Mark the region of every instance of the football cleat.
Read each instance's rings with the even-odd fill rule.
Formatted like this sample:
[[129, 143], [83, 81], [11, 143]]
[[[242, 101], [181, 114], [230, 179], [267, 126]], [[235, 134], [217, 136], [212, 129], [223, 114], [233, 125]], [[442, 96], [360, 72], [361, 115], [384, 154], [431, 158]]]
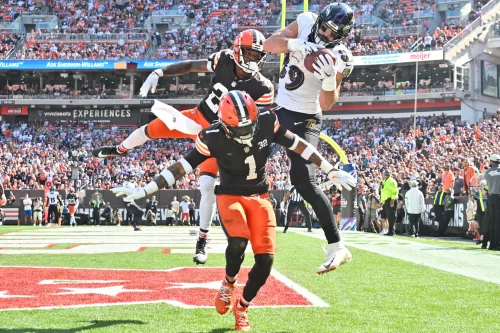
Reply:
[[195, 254], [193, 258], [193, 263], [194, 261], [197, 265], [200, 264], [204, 265], [206, 263], [208, 255], [206, 253], [205, 249], [207, 242], [207, 238], [199, 237], [198, 237], [196, 245], [196, 249]]
[[126, 156], [128, 152], [123, 152], [118, 149], [118, 146], [102, 146], [104, 147], [100, 147], [93, 150], [92, 155], [95, 157], [101, 158], [105, 158], [111, 156]]
[[224, 279], [216, 297], [215, 304], [216, 309], [218, 313], [222, 315], [226, 313], [229, 309], [231, 305], [232, 299], [232, 294], [235, 287], [234, 284], [229, 283]]
[[348, 249], [344, 247], [342, 248], [338, 248], [338, 245], [330, 244], [328, 246], [328, 251], [324, 251], [327, 253], [327, 258], [325, 262], [317, 270], [317, 274], [323, 274], [336, 269], [341, 265], [348, 262], [352, 260], [352, 255]]
[[237, 302], [233, 307], [233, 313], [235, 317], [235, 330], [238, 331], [245, 332], [249, 332], [250, 330], [250, 325], [248, 317], [248, 308], [240, 307], [239, 302], [238, 300]]

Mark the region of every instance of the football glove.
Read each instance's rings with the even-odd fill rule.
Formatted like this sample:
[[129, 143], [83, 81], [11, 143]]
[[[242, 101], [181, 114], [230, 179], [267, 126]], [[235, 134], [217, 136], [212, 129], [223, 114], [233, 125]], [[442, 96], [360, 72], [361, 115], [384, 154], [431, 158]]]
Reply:
[[129, 202], [130, 202], [136, 199], [140, 199], [146, 197], [147, 195], [146, 191], [143, 187], [133, 188], [122, 187], [118, 187], [110, 190], [118, 197], [124, 196], [125, 195], [124, 201]]
[[328, 177], [336, 187], [340, 189], [344, 188], [349, 191], [351, 191], [354, 186], [355, 188], [357, 183], [355, 178], [345, 171], [339, 170], [337, 171], [333, 170], [328, 173]]
[[323, 46], [309, 42], [305, 40], [299, 39], [289, 39], [287, 45], [289, 51], [292, 52], [297, 52], [301, 53], [303, 57], [304, 57], [314, 52], [318, 51], [318, 49], [323, 48]]
[[156, 69], [151, 73], [141, 87], [139, 95], [142, 97], [147, 97], [148, 94], [151, 89], [151, 93], [155, 93], [159, 78], [163, 76], [163, 71], [160, 69]]
[[337, 85], [336, 82], [336, 71], [334, 59], [330, 55], [326, 54], [327, 55], [320, 55], [317, 62], [313, 63], [312, 65], [315, 70], [314, 75], [322, 81], [322, 90], [327, 91], [331, 91], [335, 90]]

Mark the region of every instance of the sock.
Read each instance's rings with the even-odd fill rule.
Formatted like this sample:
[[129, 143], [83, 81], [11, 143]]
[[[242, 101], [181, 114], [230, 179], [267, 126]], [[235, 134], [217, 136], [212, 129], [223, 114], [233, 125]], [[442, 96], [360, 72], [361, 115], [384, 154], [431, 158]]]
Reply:
[[117, 150], [121, 153], [127, 153], [129, 150], [123, 147], [123, 144], [120, 144], [117, 148]]
[[120, 150], [126, 150], [123, 152], [125, 152], [135, 147], [143, 145], [145, 142], [149, 140], [149, 139], [146, 134], [145, 129], [147, 125], [144, 125], [131, 133], [120, 145], [118, 148]]
[[345, 246], [343, 242], [344, 241], [340, 241], [336, 243], [332, 243], [328, 244], [328, 248], [329, 252], [331, 250], [335, 252], [336, 252], [341, 249], [344, 249], [345, 247]]
[[230, 284], [235, 284], [236, 280], [236, 277], [229, 277], [226, 273], [225, 277], [225, 281]]
[[198, 237], [203, 238], [207, 238], [209, 230], [203, 229], [200, 228], [199, 232]]
[[239, 307], [245, 308], [249, 308], [248, 307], [250, 304], [250, 302], [245, 301], [243, 297], [241, 297], [238, 303]]
[[206, 175], [201, 175], [199, 179], [200, 185], [200, 190], [201, 194], [199, 211], [200, 221], [200, 229], [209, 230], [212, 222], [213, 216], [215, 215], [216, 203], [216, 198], [214, 193], [215, 181], [213, 177]]

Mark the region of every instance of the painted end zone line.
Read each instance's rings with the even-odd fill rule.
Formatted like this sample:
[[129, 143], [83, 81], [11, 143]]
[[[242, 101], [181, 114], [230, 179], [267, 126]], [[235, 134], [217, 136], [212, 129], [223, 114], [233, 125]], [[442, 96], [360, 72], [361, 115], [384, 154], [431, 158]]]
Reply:
[[308, 290], [289, 279], [285, 276], [280, 273], [273, 268], [270, 274], [276, 278], [276, 279], [292, 289], [307, 299], [313, 306], [318, 307], [329, 307], [329, 304], [325, 302], [320, 298], [312, 293]]

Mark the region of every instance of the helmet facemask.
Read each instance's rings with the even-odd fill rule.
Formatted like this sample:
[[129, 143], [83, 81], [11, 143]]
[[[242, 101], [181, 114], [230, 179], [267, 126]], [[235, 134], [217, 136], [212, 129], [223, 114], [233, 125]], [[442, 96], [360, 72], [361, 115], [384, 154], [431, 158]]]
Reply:
[[252, 147], [252, 143], [253, 139], [258, 127], [258, 118], [252, 123], [250, 119], [239, 123], [238, 126], [229, 126], [222, 121], [221, 122], [225, 131], [227, 136], [231, 139], [235, 141], [240, 144]]
[[261, 70], [267, 56], [266, 53], [253, 47], [239, 47], [234, 50], [238, 53], [238, 58], [237, 64], [241, 69], [247, 73], [254, 75]]

